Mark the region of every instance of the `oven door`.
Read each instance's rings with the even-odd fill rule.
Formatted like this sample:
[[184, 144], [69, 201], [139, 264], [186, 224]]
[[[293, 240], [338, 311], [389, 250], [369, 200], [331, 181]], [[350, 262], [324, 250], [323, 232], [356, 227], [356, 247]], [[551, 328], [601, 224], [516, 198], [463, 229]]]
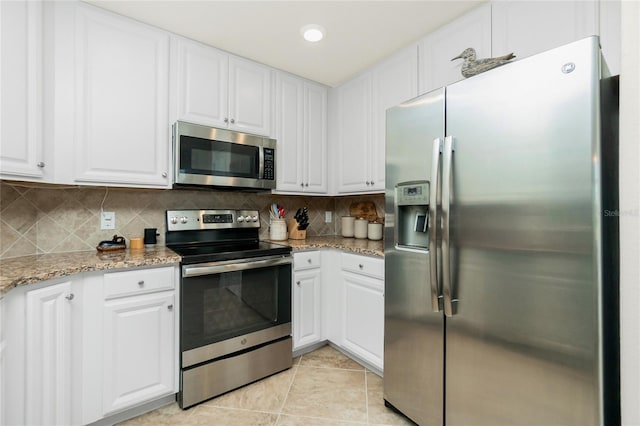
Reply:
[[174, 127], [175, 179], [175, 184], [222, 186], [275, 189], [275, 141], [267, 138], [187, 123], [179, 122]]
[[291, 304], [292, 256], [273, 256], [182, 266], [181, 304], [181, 347], [183, 368], [211, 360], [235, 352], [253, 347], [290, 335], [291, 331]]

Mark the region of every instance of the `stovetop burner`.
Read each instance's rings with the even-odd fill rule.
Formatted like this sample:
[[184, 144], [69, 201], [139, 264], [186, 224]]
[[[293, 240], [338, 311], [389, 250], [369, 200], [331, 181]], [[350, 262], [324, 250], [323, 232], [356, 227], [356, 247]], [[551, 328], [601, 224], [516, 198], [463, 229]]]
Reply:
[[260, 225], [259, 211], [255, 210], [168, 210], [166, 215], [167, 223], [166, 246], [182, 256], [182, 264], [190, 264], [279, 255], [290, 255], [291, 247], [264, 241], [259, 241], [258, 237]]

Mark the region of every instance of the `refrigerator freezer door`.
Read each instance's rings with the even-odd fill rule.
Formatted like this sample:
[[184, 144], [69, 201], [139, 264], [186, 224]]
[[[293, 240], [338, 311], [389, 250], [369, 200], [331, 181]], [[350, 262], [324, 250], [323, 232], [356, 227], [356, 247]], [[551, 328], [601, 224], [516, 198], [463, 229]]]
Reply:
[[499, 68], [447, 87], [446, 134], [453, 137], [450, 232], [451, 266], [451, 295], [455, 314], [446, 320], [446, 422], [447, 426], [544, 425], [601, 425], [599, 292], [600, 268], [600, 154], [598, 104], [599, 55], [597, 38], [589, 38]]
[[[418, 423], [426, 426], [443, 424], [444, 330], [444, 320], [441, 312], [433, 312], [433, 297], [430, 282], [430, 252], [425, 238], [426, 208], [434, 190], [437, 200], [439, 193], [437, 185], [433, 185], [431, 170], [434, 139], [444, 138], [444, 88], [387, 110], [386, 160], [385, 283], [385, 298], [384, 399]], [[412, 247], [398, 247], [398, 228], [418, 233], [415, 239], [423, 242]], [[398, 206], [395, 201], [399, 183], [415, 182], [404, 187], [407, 193]], [[419, 199], [420, 206], [411, 205], [411, 198]], [[412, 239], [401, 230], [400, 239]], [[427, 226], [436, 226], [438, 221], [430, 220]], [[407, 221], [401, 228], [399, 221]], [[428, 187], [429, 194], [424, 194]]]

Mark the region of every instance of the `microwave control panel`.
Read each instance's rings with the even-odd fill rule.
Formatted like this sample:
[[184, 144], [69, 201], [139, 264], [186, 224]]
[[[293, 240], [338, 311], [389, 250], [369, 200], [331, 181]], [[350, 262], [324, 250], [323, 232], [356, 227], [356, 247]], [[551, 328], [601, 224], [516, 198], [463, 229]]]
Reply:
[[264, 158], [263, 179], [270, 180], [274, 180], [275, 176], [275, 153], [274, 149], [268, 148], [263, 148], [264, 152]]

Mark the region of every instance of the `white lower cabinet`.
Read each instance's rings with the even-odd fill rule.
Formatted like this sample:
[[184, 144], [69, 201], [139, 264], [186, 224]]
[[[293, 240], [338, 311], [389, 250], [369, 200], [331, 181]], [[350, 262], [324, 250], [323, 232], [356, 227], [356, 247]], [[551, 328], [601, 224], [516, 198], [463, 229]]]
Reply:
[[173, 267], [142, 269], [104, 274], [103, 337], [102, 414], [108, 415], [150, 400], [173, 393], [178, 389], [174, 374], [177, 370], [176, 353], [177, 342], [176, 335], [176, 308], [174, 291], [175, 281], [175, 270]]
[[321, 313], [322, 305], [321, 301], [322, 281], [322, 276], [320, 260], [320, 252], [294, 253], [293, 294], [293, 351], [297, 350], [306, 346], [320, 342], [322, 338]]
[[81, 344], [76, 335], [72, 342], [71, 332], [73, 295], [71, 281], [66, 281], [53, 285], [25, 293], [25, 377], [26, 381], [25, 396], [25, 423], [31, 425], [60, 425], [71, 424], [71, 380], [72, 372], [71, 353], [72, 345]]
[[342, 298], [343, 316], [342, 347], [365, 361], [382, 370], [383, 364], [384, 316], [384, 260], [348, 254], [342, 254]]
[[172, 291], [123, 298], [104, 302], [104, 336], [105, 354], [103, 366], [103, 413], [107, 414], [174, 392], [174, 295]]
[[178, 276], [177, 267], [170, 266], [109, 273], [94, 272], [75, 275], [70, 279], [58, 279], [13, 289], [2, 300], [2, 332], [0, 338], [0, 408], [0, 424], [56, 425], [87, 424], [102, 420], [108, 422], [108, 416], [177, 392], [178, 353], [177, 342], [177, 296], [174, 289]]

